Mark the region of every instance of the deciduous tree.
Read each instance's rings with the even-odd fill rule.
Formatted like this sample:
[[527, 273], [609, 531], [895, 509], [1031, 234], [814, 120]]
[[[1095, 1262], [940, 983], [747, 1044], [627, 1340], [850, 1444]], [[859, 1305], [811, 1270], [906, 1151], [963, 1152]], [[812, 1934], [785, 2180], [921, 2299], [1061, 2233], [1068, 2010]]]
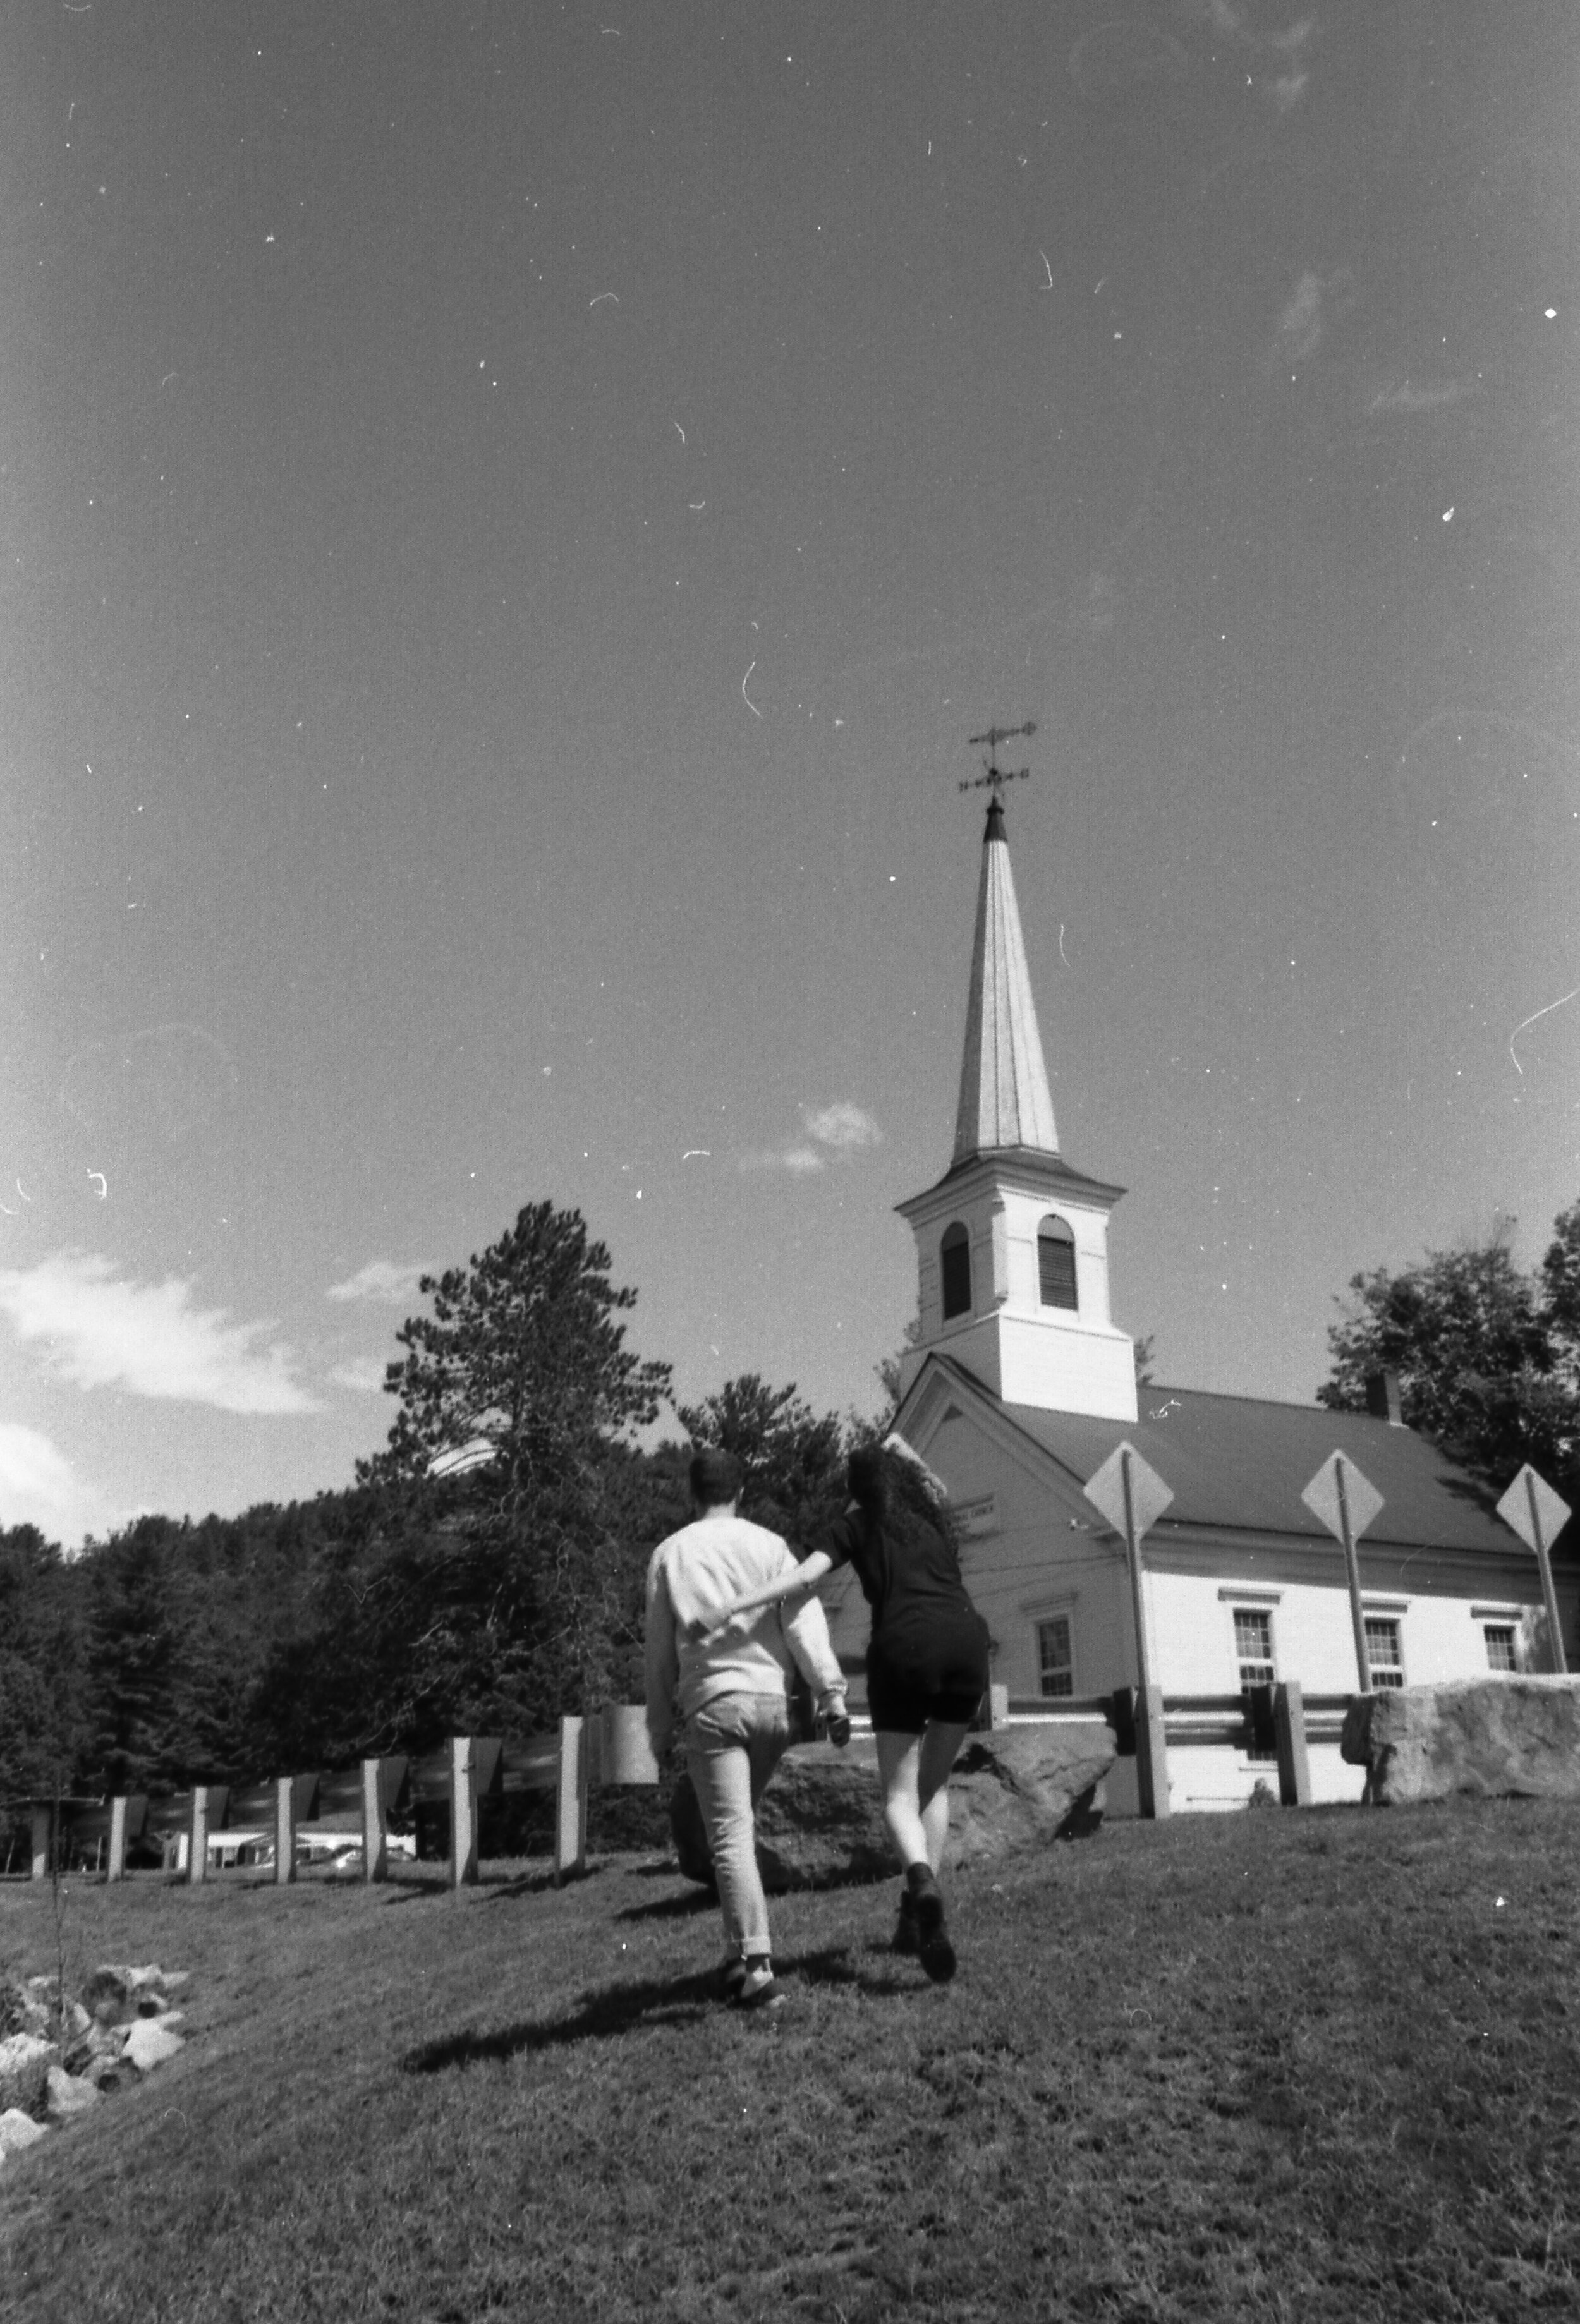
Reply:
[[1580, 1450], [1580, 1204], [1557, 1219], [1556, 1239], [1534, 1277], [1518, 1270], [1510, 1248], [1512, 1222], [1503, 1222], [1485, 1241], [1428, 1252], [1421, 1263], [1395, 1274], [1382, 1268], [1352, 1277], [1348, 1313], [1328, 1331], [1334, 1370], [1317, 1397], [1332, 1410], [1364, 1409], [1368, 1375], [1389, 1370], [1398, 1377], [1403, 1418], [1495, 1484], [1507, 1481], [1526, 1460], [1561, 1486], [1572, 1479]]

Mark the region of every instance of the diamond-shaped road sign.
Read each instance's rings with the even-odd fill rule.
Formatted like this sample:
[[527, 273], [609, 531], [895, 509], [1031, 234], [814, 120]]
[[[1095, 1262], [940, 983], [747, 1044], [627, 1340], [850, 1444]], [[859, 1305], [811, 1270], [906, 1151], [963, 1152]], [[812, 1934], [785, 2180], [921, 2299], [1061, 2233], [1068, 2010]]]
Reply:
[[1342, 1542], [1344, 1535], [1337, 1478], [1338, 1466], [1343, 1463], [1344, 1500], [1347, 1509], [1351, 1541], [1356, 1541], [1384, 1507], [1384, 1499], [1349, 1457], [1335, 1451], [1301, 1492], [1301, 1499], [1329, 1532]]
[[[1572, 1512], [1568, 1504], [1528, 1464], [1524, 1465], [1497, 1505], [1497, 1513], [1533, 1552], [1550, 1547]], [[1531, 1505], [1533, 1499], [1542, 1536], [1538, 1537]]]
[[1085, 1493], [1123, 1538], [1127, 1534], [1123, 1471], [1127, 1456], [1130, 1472], [1132, 1511], [1137, 1541], [1150, 1529], [1174, 1498], [1171, 1489], [1128, 1441], [1123, 1439], [1085, 1485]]

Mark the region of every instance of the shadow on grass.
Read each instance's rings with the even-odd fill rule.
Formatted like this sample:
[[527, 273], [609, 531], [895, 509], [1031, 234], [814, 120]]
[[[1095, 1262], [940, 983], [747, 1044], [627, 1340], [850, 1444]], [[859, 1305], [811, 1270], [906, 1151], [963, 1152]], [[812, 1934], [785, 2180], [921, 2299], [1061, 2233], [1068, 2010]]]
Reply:
[[[695, 2023], [721, 2010], [716, 1967], [676, 1978], [621, 1983], [586, 1994], [571, 2015], [548, 2021], [521, 2023], [485, 2033], [467, 2030], [415, 2047], [397, 2061], [402, 2070], [414, 2074], [433, 2074], [587, 2041], [622, 2036], [643, 2026]], [[854, 1963], [845, 1949], [834, 1948], [784, 1960], [776, 1966], [781, 1981], [827, 1988], [855, 1989], [873, 1997], [902, 1997], [918, 1989], [919, 1980], [896, 1975], [887, 1968], [876, 1974]], [[774, 2023], [778, 2013], [765, 2018], [744, 2014], [742, 2022]]]
[[700, 1912], [716, 1912], [718, 1908], [717, 1891], [711, 1886], [692, 1886], [679, 1894], [650, 1903], [623, 1908], [613, 1916], [619, 1922], [691, 1918]]

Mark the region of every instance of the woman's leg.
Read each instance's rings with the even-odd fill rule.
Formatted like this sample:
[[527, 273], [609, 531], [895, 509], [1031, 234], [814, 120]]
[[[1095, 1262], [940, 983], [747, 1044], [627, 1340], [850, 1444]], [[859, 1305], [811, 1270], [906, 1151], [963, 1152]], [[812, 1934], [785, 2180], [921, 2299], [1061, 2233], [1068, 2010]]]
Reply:
[[883, 1818], [902, 1868], [929, 1862], [928, 1836], [920, 1811], [919, 1775], [924, 1736], [879, 1729], [875, 1736], [883, 1799]]
[[929, 1720], [920, 1741], [917, 1772], [917, 1800], [919, 1824], [924, 1837], [926, 1859], [936, 1876], [940, 1871], [949, 1825], [948, 1778], [968, 1729], [968, 1724]]

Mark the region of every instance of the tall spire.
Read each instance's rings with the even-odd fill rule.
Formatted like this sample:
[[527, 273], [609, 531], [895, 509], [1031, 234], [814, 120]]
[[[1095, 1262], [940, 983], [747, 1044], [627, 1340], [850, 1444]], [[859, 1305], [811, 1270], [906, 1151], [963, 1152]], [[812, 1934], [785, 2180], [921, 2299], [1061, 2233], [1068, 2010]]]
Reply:
[[1000, 790], [993, 787], [984, 835], [953, 1160], [955, 1166], [989, 1150], [1015, 1148], [1058, 1155], [1058, 1144], [1045, 1062], [1038, 1027], [1012, 877]]

